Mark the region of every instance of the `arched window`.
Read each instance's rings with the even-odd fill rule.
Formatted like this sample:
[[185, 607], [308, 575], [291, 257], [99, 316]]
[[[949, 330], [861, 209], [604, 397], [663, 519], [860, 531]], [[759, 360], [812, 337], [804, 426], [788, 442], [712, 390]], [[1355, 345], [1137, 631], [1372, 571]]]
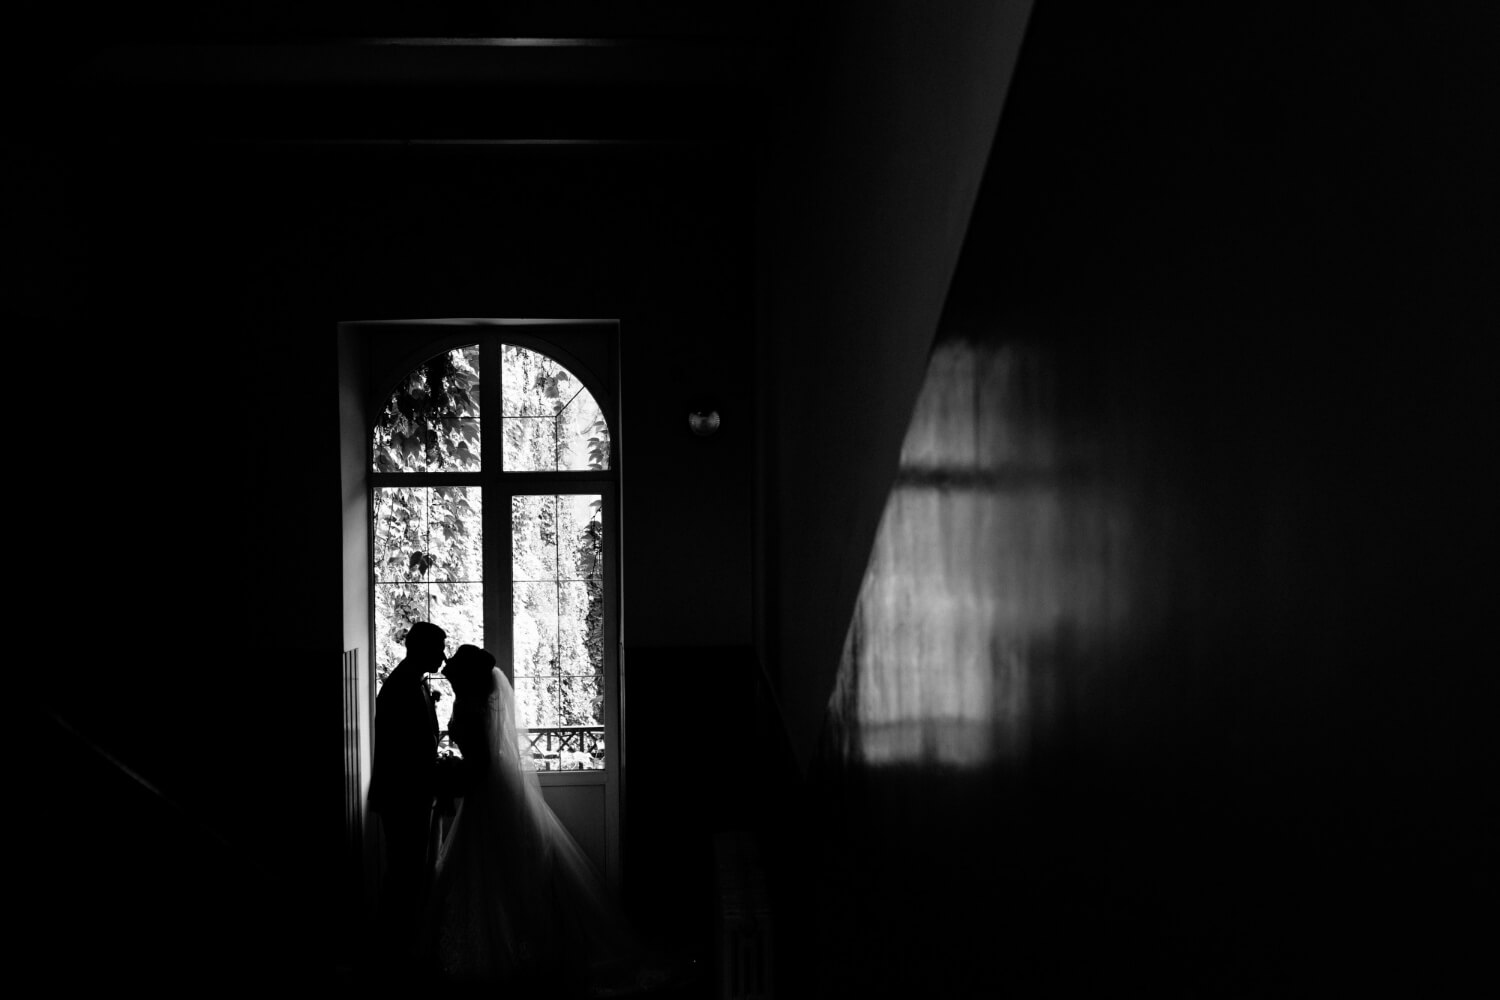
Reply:
[[[614, 742], [617, 614], [613, 570], [616, 465], [604, 385], [585, 383], [580, 366], [559, 360], [560, 350], [539, 341], [522, 343], [502, 330], [433, 354], [402, 376], [378, 410], [370, 438], [372, 605], [377, 685], [404, 656], [403, 636], [414, 621], [433, 621], [447, 632], [450, 652], [464, 642], [490, 649], [514, 682], [523, 747], [544, 771], [613, 771], [607, 750]], [[445, 680], [433, 676], [440, 722], [445, 731], [453, 697]]]

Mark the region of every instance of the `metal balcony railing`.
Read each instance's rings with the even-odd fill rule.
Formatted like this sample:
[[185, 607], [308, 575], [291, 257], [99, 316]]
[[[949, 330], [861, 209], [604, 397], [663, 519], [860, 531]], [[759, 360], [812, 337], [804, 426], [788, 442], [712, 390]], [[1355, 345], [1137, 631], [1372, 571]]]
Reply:
[[[604, 770], [605, 746], [604, 727], [579, 725], [527, 729], [520, 735], [520, 751], [530, 756], [538, 771], [591, 770]], [[442, 732], [439, 741], [439, 754], [461, 756], [447, 732]]]
[[560, 726], [556, 727], [526, 729], [521, 738], [523, 752], [530, 753], [538, 770], [600, 770], [604, 768], [605, 745], [604, 728], [600, 726]]

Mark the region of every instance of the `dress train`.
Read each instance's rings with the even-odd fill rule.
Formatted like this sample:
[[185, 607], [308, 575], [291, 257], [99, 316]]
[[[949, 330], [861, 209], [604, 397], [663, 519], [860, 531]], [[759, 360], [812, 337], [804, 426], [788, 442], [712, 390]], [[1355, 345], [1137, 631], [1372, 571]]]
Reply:
[[498, 667], [492, 669], [489, 697], [482, 705], [456, 700], [449, 732], [464, 754], [467, 789], [438, 852], [423, 949], [440, 979], [457, 984], [511, 984], [535, 982], [550, 994], [585, 989], [631, 964], [634, 949], [626, 924], [589, 859], [546, 804], [534, 768], [519, 753], [514, 722], [514, 698], [510, 684]]

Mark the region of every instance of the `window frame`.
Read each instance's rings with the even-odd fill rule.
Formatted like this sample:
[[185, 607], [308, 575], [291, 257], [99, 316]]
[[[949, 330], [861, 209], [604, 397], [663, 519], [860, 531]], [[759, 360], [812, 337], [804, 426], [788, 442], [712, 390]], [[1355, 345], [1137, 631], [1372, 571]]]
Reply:
[[[483, 588], [482, 611], [485, 645], [513, 683], [515, 678], [512, 603], [512, 536], [509, 522], [514, 496], [598, 494], [603, 522], [603, 597], [604, 767], [599, 769], [537, 772], [543, 786], [605, 784], [616, 788], [622, 765], [620, 666], [619, 512], [620, 440], [616, 395], [598, 375], [566, 347], [533, 330], [599, 326], [595, 321], [490, 321], [443, 328], [446, 324], [402, 323], [429, 335], [374, 379], [365, 442], [366, 497], [372, 511], [377, 490], [390, 487], [469, 486], [482, 490], [481, 528], [485, 541], [481, 559]], [[394, 389], [413, 371], [433, 357], [476, 342], [479, 346], [481, 456], [491, 434], [493, 460], [482, 457], [480, 471], [439, 471], [375, 472], [373, 457], [374, 425]], [[608, 469], [509, 471], [503, 469], [503, 429], [486, 431], [486, 425], [502, 428], [502, 364], [505, 344], [541, 353], [567, 370], [591, 394], [610, 430]], [[367, 579], [370, 650], [377, 651], [374, 566], [375, 526], [368, 517]], [[617, 795], [606, 793], [606, 828], [617, 828]], [[380, 665], [372, 654], [371, 685]]]

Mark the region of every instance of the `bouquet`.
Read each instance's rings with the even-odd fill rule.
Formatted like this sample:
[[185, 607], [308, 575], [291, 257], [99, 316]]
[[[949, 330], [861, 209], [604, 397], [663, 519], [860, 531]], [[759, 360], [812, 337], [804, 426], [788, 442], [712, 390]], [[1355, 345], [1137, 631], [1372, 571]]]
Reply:
[[452, 815], [456, 809], [455, 800], [463, 797], [467, 787], [468, 770], [460, 753], [452, 746], [442, 746], [439, 750], [434, 773], [434, 786], [437, 812], [444, 815]]

